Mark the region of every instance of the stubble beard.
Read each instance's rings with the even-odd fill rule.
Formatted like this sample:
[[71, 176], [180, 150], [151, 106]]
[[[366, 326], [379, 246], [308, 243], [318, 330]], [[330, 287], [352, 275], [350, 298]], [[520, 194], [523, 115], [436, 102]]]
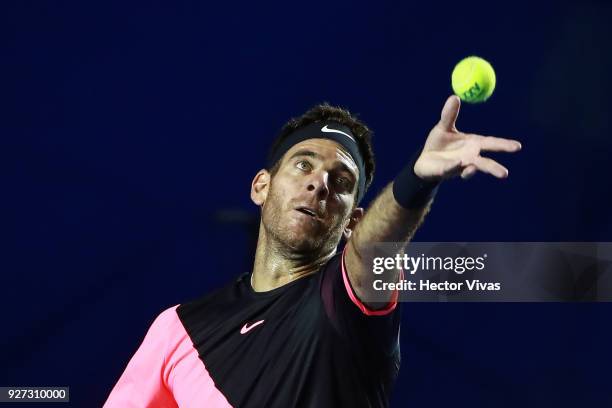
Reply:
[[268, 237], [277, 249], [287, 257], [311, 258], [315, 259], [333, 250], [339, 243], [342, 233], [342, 223], [339, 219], [334, 219], [331, 227], [325, 230], [323, 226], [315, 228], [296, 228], [296, 225], [292, 224], [290, 208], [283, 211], [280, 198], [273, 190], [262, 210], [262, 216], [263, 226]]

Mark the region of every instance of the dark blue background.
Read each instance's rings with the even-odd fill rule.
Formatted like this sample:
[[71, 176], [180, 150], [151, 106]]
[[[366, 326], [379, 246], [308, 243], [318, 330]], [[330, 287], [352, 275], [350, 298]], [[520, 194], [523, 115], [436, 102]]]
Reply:
[[[469, 181], [451, 180], [442, 187], [432, 211], [416, 238], [423, 241], [612, 241], [609, 190], [610, 119], [612, 8], [607, 2], [331, 2], [271, 3], [139, 2], [10, 2], [0, 5], [0, 148], [2, 233], [2, 320], [0, 385], [70, 385], [72, 406], [101, 406], [153, 319], [162, 309], [201, 295], [251, 267], [249, 221], [258, 215], [249, 198], [250, 181], [262, 164], [269, 143], [284, 121], [325, 100], [354, 110], [374, 129], [378, 171], [367, 202], [394, 176], [434, 125], [450, 89], [450, 74], [455, 63], [471, 53], [487, 58], [497, 70], [498, 86], [489, 103], [462, 107], [458, 123], [460, 130], [521, 139], [524, 151], [515, 155], [494, 155], [511, 170], [506, 181], [480, 174]], [[401, 339], [403, 363], [392, 406], [413, 406], [609, 406], [611, 402], [610, 304], [405, 304]]]

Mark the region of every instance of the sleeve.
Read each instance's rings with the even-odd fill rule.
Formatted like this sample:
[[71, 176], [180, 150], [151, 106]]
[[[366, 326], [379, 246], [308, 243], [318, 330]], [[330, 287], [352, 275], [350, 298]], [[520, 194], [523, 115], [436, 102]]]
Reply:
[[[388, 304], [384, 308], [375, 310], [370, 309], [369, 307], [358, 298], [351, 284], [345, 264], [345, 256], [348, 248], [348, 244], [344, 249], [341, 256], [341, 271], [344, 287], [352, 303], [366, 316], [382, 316], [390, 314], [397, 308], [399, 293], [396, 289], [393, 293], [392, 297]], [[403, 280], [403, 270], [401, 270], [399, 279]]]
[[379, 310], [372, 310], [358, 298], [351, 285], [344, 263], [345, 246], [344, 251], [329, 262], [322, 277], [322, 296], [327, 316], [338, 333], [345, 339], [347, 343], [353, 346], [360, 352], [374, 353], [388, 355], [399, 354], [399, 333], [401, 313], [401, 305], [398, 301], [397, 291], [387, 306]]
[[170, 326], [176, 313], [177, 305], [162, 312], [153, 322], [140, 346], [129, 362], [126, 368], [111, 392], [104, 406], [105, 408], [156, 407], [170, 408], [178, 407], [168, 386], [168, 380], [171, 368], [167, 365], [168, 335]]

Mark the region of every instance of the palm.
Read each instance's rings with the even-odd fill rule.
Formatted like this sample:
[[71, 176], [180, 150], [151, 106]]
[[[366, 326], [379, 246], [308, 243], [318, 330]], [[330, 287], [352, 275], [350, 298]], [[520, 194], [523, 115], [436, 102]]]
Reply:
[[499, 178], [506, 178], [509, 172], [505, 167], [493, 160], [479, 155], [484, 151], [492, 151], [515, 152], [521, 149], [521, 144], [515, 140], [464, 133], [457, 130], [455, 125], [460, 107], [460, 101], [458, 97], [452, 95], [446, 102], [442, 111], [440, 122], [430, 131], [424, 147], [414, 167], [414, 171], [420, 178], [428, 180], [437, 180], [449, 178], [460, 174], [462, 178], [468, 178], [478, 171], [485, 172]]

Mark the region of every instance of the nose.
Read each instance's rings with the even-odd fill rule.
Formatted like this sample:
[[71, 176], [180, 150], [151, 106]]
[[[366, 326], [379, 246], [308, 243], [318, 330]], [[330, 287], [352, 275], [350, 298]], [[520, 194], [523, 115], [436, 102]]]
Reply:
[[328, 184], [329, 178], [329, 174], [326, 172], [317, 172], [311, 175], [313, 176], [309, 179], [307, 189], [310, 192], [314, 192], [318, 200], [322, 200], [326, 199], [329, 194], [329, 188]]

